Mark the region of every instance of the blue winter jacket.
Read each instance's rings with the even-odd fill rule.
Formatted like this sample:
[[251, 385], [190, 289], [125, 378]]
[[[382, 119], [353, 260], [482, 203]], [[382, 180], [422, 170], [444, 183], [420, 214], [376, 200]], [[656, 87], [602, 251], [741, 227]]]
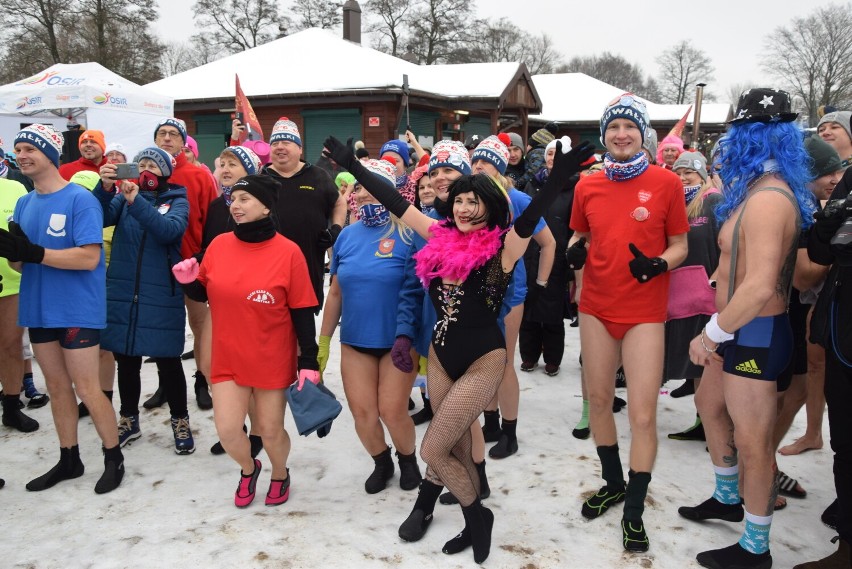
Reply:
[[104, 227], [115, 225], [110, 264], [107, 271], [107, 326], [101, 337], [101, 348], [124, 355], [161, 357], [179, 357], [183, 351], [185, 339], [185, 312], [183, 291], [171, 273], [171, 267], [182, 259], [180, 255], [181, 240], [188, 224], [189, 210], [186, 187], [169, 184], [168, 190], [156, 196], [153, 192], [139, 192], [132, 205], [128, 205], [124, 197], [105, 192], [99, 182], [93, 193], [101, 202], [104, 213]]

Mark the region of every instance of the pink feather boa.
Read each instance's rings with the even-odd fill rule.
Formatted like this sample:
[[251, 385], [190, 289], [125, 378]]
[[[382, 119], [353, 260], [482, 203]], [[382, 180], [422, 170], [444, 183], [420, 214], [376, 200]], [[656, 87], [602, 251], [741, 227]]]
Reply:
[[414, 255], [416, 262], [416, 274], [424, 287], [428, 287], [432, 279], [437, 278], [460, 282], [465, 281], [472, 271], [481, 267], [500, 250], [502, 243], [501, 236], [507, 231], [497, 227], [490, 229], [485, 228], [468, 233], [464, 233], [442, 222], [433, 225], [430, 229], [431, 237], [423, 249]]

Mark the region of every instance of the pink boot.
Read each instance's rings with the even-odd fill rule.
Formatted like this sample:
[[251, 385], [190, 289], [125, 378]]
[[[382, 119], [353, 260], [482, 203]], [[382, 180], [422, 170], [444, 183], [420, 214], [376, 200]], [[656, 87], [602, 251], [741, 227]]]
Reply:
[[284, 503], [288, 500], [289, 496], [290, 482], [289, 469], [287, 469], [288, 476], [287, 476], [286, 480], [271, 480], [270, 486], [266, 497], [265, 504], [268, 506], [276, 506]]
[[234, 499], [235, 505], [240, 508], [245, 508], [251, 504], [255, 497], [256, 484], [261, 471], [262, 466], [260, 461], [255, 458], [254, 463], [255, 467], [253, 472], [247, 476], [241, 472], [241, 476]]

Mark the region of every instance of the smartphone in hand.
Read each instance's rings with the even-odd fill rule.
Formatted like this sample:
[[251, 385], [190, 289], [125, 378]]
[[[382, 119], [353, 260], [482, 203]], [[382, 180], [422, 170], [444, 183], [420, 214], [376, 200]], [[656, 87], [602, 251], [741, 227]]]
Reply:
[[115, 173], [115, 178], [120, 180], [123, 179], [135, 179], [139, 177], [139, 172], [138, 163], [119, 163], [114, 165], [116, 166]]

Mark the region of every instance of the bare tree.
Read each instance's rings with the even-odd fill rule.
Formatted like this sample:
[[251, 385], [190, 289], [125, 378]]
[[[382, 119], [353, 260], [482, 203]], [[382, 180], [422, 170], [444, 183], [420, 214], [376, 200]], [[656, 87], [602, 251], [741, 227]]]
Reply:
[[366, 4], [366, 13], [377, 15], [378, 19], [369, 23], [365, 29], [374, 34], [374, 48], [397, 57], [403, 54], [402, 37], [406, 35], [405, 31], [407, 27], [411, 8], [411, 0], [369, 0]]
[[802, 99], [811, 127], [818, 122], [817, 108], [828, 103], [846, 108], [852, 101], [852, 12], [852, 5], [838, 5], [832, 4], [817, 9], [815, 14], [804, 18], [794, 18], [788, 26], [779, 27], [765, 39], [766, 54], [762, 62], [764, 67], [773, 74], [783, 80], [794, 96]]
[[543, 74], [552, 73], [562, 63], [562, 56], [555, 48], [551, 39], [547, 34], [543, 33], [538, 36], [526, 35], [524, 42], [524, 53], [521, 61], [525, 63], [531, 74]]
[[[714, 68], [710, 59], [703, 51], [694, 47], [689, 40], [683, 40], [663, 52], [656, 60], [661, 69], [659, 80], [663, 103], [682, 104], [691, 100], [694, 87], [696, 83], [701, 82], [708, 83], [712, 80]], [[704, 96], [711, 96], [707, 92]]]
[[468, 25], [475, 11], [474, 1], [469, 0], [418, 0], [408, 27], [411, 40], [408, 46], [422, 64], [432, 64], [446, 62], [455, 51], [466, 46], [471, 39]]
[[736, 83], [729, 86], [726, 93], [725, 101], [731, 104], [736, 109], [741, 94], [749, 89], [757, 87], [755, 83], [748, 82]]
[[252, 48], [267, 42], [276, 37], [281, 16], [277, 3], [272, 0], [197, 0], [193, 8], [197, 21], [197, 25], [202, 31], [192, 37], [195, 39], [205, 34], [214, 45], [229, 53], [234, 53]]
[[628, 61], [622, 56], [608, 52], [604, 52], [599, 55], [583, 56], [577, 56], [573, 58], [566, 64], [559, 67], [559, 72], [579, 72], [624, 90], [639, 94], [645, 89], [645, 83], [641, 67]]
[[6, 39], [15, 43], [24, 41], [40, 43], [43, 47], [48, 65], [63, 62], [67, 56], [61, 48], [62, 38], [65, 34], [61, 30], [72, 29], [74, 20], [74, 6], [69, 6], [68, 0], [0, 0], [0, 7], [4, 14], [4, 28], [13, 32]]
[[337, 27], [342, 23], [342, 3], [325, 0], [295, 0], [292, 10], [297, 17], [297, 28], [302, 29], [314, 28], [331, 29]]

